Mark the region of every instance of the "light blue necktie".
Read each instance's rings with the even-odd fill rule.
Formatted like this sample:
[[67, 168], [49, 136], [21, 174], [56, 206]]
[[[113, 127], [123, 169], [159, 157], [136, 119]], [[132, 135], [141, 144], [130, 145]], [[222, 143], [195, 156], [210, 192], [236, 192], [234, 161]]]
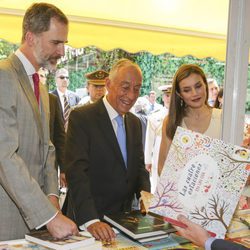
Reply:
[[126, 140], [126, 134], [125, 129], [123, 125], [123, 117], [120, 115], [118, 115], [115, 119], [117, 123], [118, 127], [117, 128], [117, 138], [122, 154], [126, 167], [127, 165], [127, 157]]

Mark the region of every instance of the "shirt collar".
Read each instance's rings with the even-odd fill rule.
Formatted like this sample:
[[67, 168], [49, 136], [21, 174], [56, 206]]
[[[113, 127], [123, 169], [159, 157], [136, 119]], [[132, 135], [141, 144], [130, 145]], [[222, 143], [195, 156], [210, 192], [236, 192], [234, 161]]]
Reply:
[[35, 72], [36, 74], [36, 71], [34, 67], [24, 54], [22, 53], [20, 49], [18, 49], [15, 53], [15, 54], [19, 59], [23, 65], [26, 72], [28, 76], [32, 76]]
[[66, 89], [65, 93], [61, 92], [57, 87], [57, 91], [60, 97], [64, 97], [64, 94], [67, 98], [68, 94], [68, 91]]
[[107, 98], [106, 94], [103, 98], [103, 102], [105, 106], [111, 121], [115, 119], [119, 114], [118, 113], [111, 105], [108, 101]]

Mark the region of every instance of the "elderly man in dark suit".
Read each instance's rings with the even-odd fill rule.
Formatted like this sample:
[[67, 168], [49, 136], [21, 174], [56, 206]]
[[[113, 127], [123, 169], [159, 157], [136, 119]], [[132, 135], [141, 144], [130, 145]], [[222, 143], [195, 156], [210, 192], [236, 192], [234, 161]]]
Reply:
[[74, 109], [71, 113], [69, 123], [68, 133], [66, 137], [66, 177], [69, 189], [68, 193], [72, 206], [68, 214], [73, 218], [80, 227], [84, 226], [95, 238], [105, 240], [111, 240], [116, 236], [109, 225], [101, 221], [104, 214], [112, 214], [124, 211], [130, 211], [133, 199], [135, 194], [139, 197], [141, 190], [150, 191], [150, 184], [148, 172], [145, 170], [142, 143], [142, 133], [140, 120], [129, 111], [134, 104], [139, 95], [142, 82], [142, 74], [138, 65], [126, 59], [122, 59], [115, 64], [111, 70], [109, 76], [106, 80], [107, 96], [93, 104]]

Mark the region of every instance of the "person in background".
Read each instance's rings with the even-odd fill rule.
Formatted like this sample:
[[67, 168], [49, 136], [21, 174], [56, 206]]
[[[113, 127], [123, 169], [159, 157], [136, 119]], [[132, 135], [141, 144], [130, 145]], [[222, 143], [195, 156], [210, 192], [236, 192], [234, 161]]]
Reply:
[[147, 106], [147, 114], [150, 114], [161, 109], [163, 107], [162, 105], [157, 103], [156, 98], [156, 92], [152, 90], [149, 93], [148, 101], [149, 101], [148, 105]]
[[218, 93], [217, 97], [215, 101], [214, 108], [222, 109], [223, 105], [223, 88], [220, 88], [220, 89]]
[[238, 244], [228, 241], [222, 239], [218, 239], [211, 237], [209, 233], [203, 228], [199, 225], [191, 221], [184, 216], [180, 214], [177, 218], [180, 222], [186, 225], [186, 227], [184, 228], [174, 226], [181, 236], [188, 239], [196, 245], [200, 247], [202, 247], [206, 250], [246, 250], [250, 248], [245, 247], [242, 245]]
[[135, 193], [139, 199], [141, 190], [150, 191], [150, 185], [149, 176], [144, 165], [144, 159], [142, 145], [142, 133], [140, 120], [129, 111], [136, 101], [139, 95], [142, 82], [142, 72], [138, 65], [127, 59], [120, 59], [112, 68], [106, 81], [106, 88], [108, 93], [105, 97], [90, 105], [82, 106], [73, 110], [70, 115], [69, 124], [66, 140], [66, 178], [68, 185], [67, 197], [68, 195], [67, 214], [74, 219], [80, 228], [86, 228], [96, 239], [101, 240], [111, 241], [115, 238], [115, 234], [109, 225], [101, 221], [104, 215], [114, 214], [131, 210]]
[[138, 97], [137, 101], [135, 103], [131, 109], [130, 112], [131, 112], [137, 116], [140, 119], [142, 127], [142, 139], [143, 149], [144, 151], [145, 145], [145, 139], [147, 123], [147, 117], [146, 108], [148, 101], [145, 97]]
[[79, 233], [75, 223], [60, 213], [58, 198], [58, 188], [57, 173], [54, 167], [54, 148], [49, 138], [49, 102], [47, 90], [39, 81], [38, 71], [40, 67], [54, 69], [59, 58], [64, 55], [64, 45], [67, 41], [68, 29], [68, 19], [56, 6], [45, 3], [35, 3], [26, 10], [23, 20], [22, 40], [19, 49], [8, 58], [0, 62], [0, 115], [1, 119], [0, 128], [0, 224], [0, 240], [20, 239], [32, 229], [38, 229], [45, 225], [53, 237], [60, 238]]
[[163, 108], [149, 115], [148, 116], [148, 120], [146, 132], [145, 147], [144, 155], [145, 159], [145, 165], [147, 170], [150, 174], [151, 186], [151, 193], [154, 193], [157, 184], [158, 178], [158, 159], [161, 140], [162, 132], [162, 127], [163, 121], [166, 116], [168, 113], [170, 102], [170, 100], [172, 85], [163, 85], [158, 88], [158, 89], [162, 91], [162, 99], [164, 104]]
[[[56, 158], [55, 165], [57, 171], [59, 166], [60, 174], [60, 178], [59, 183], [60, 187], [66, 187], [65, 168], [64, 160], [65, 148], [65, 136], [64, 123], [61, 114], [60, 108], [60, 104], [57, 96], [51, 93], [49, 93], [49, 100], [50, 116], [50, 120], [49, 124], [50, 128], [50, 139], [53, 144], [55, 147]], [[47, 86], [46, 79], [47, 81], [48, 70], [44, 68], [40, 68], [38, 72], [40, 79], [40, 81], [43, 85]]]
[[222, 114], [221, 110], [213, 108], [208, 105], [208, 86], [206, 77], [201, 68], [193, 64], [183, 64], [177, 71], [174, 77], [173, 81], [169, 113], [165, 118], [163, 122], [162, 137], [160, 148], [158, 164], [158, 174], [160, 175], [164, 165], [169, 149], [177, 127], [178, 126], [207, 135], [211, 137], [220, 139], [221, 135], [221, 118]]
[[97, 101], [103, 97], [105, 95], [106, 91], [105, 84], [105, 80], [108, 76], [109, 75], [106, 71], [102, 70], [99, 70], [92, 72], [85, 75], [85, 76], [87, 80], [87, 88], [90, 98], [90, 99], [85, 105], [93, 103]]
[[60, 102], [61, 112], [64, 123], [65, 130], [67, 130], [68, 122], [69, 115], [72, 108], [77, 105], [80, 100], [80, 98], [73, 92], [68, 89], [69, 83], [70, 85], [69, 78], [69, 74], [68, 70], [64, 68], [61, 68], [56, 71], [55, 76], [55, 80], [57, 88], [57, 89], [51, 92], [59, 98]]
[[207, 80], [208, 86], [208, 94], [209, 92], [208, 99], [208, 104], [212, 107], [214, 107], [215, 102], [219, 91], [219, 87], [216, 80], [212, 78], [208, 78]]
[[38, 71], [39, 79], [41, 83], [45, 86], [47, 86], [47, 76], [49, 73], [48, 69], [47, 69], [43, 67], [41, 67]]

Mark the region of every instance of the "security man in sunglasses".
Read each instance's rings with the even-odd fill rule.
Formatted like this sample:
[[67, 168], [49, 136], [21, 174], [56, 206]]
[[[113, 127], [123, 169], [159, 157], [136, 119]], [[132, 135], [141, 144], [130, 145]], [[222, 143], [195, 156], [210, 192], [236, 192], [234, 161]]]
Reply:
[[80, 97], [78, 96], [73, 92], [69, 90], [68, 91], [69, 81], [69, 73], [67, 69], [63, 68], [56, 70], [55, 79], [57, 89], [52, 92], [54, 95], [58, 96], [58, 97], [60, 101], [60, 105], [62, 113], [62, 116], [64, 121], [65, 129], [67, 129], [67, 125], [70, 111], [72, 107], [76, 106], [80, 100]]

